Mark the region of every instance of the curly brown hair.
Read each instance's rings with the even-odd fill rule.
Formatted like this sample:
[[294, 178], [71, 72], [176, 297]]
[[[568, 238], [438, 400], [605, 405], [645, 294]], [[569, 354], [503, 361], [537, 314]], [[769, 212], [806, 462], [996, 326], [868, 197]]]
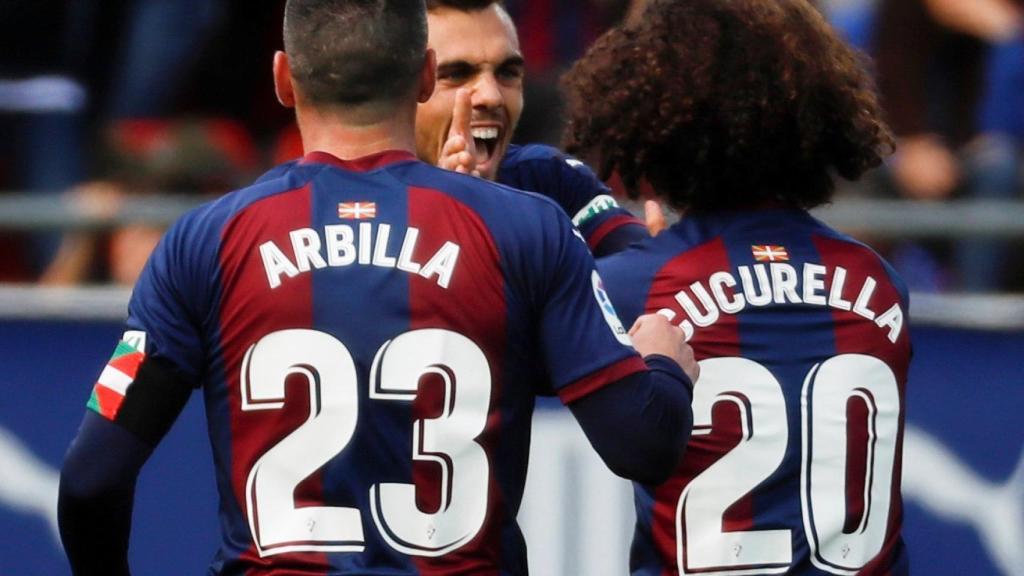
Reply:
[[607, 32], [562, 79], [569, 106], [565, 140], [567, 150], [596, 161], [603, 178], [617, 172], [634, 198], [640, 181], [645, 178], [660, 196], [677, 209], [708, 210], [734, 209], [769, 203], [808, 208], [827, 202], [834, 189], [833, 172], [851, 181], [878, 164], [894, 147], [863, 57], [845, 44], [806, 0], [654, 0], [640, 16]]

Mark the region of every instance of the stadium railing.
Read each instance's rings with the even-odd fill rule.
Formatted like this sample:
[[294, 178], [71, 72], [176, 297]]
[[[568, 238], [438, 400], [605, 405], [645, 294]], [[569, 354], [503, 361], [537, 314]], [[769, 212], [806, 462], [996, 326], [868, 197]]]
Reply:
[[[839, 198], [833, 203], [812, 211], [816, 216], [838, 229], [879, 238], [934, 238], [989, 237], [1015, 238], [1024, 237], [1024, 202], [1009, 200], [953, 200], [941, 202], [853, 198]], [[211, 198], [185, 194], [150, 195], [143, 197], [127, 197], [117, 211], [109, 217], [96, 216], [83, 211], [69, 198], [55, 201], [53, 196], [0, 192], [0, 229], [16, 230], [63, 229], [101, 229], [115, 227], [126, 223], [169, 224], [186, 211]], [[641, 214], [637, 205], [627, 202], [626, 206]]]

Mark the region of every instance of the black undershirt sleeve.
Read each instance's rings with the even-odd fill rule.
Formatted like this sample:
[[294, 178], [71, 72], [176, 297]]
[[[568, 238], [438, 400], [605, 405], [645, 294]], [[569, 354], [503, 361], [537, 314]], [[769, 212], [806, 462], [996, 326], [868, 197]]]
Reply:
[[88, 409], [77, 434], [67, 453], [61, 470], [58, 506], [59, 527], [63, 545], [75, 576], [101, 575], [116, 576], [129, 574], [128, 546], [136, 480], [143, 465], [187, 403], [191, 388], [182, 384], [171, 364], [149, 357], [140, 367], [113, 422]]

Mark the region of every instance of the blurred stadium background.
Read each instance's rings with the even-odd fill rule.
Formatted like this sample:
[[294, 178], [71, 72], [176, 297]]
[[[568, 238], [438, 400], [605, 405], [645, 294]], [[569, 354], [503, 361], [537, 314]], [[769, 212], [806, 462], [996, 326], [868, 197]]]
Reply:
[[[270, 84], [270, 55], [279, 44], [280, 0], [135, 0], [113, 3], [96, 0], [10, 0], [0, 5], [0, 336], [0, 575], [58, 575], [68, 573], [55, 531], [56, 473], [82, 413], [89, 389], [119, 336], [131, 282], [162, 229], [186, 208], [250, 181], [264, 169], [300, 154], [288, 113], [275, 103]], [[908, 391], [908, 422], [904, 465], [907, 533], [914, 574], [1024, 575], [1024, 274], [1024, 209], [1021, 162], [1024, 137], [1024, 4], [1015, 0], [829, 0], [818, 4], [846, 38], [872, 56], [902, 149], [890, 164], [859, 184], [843, 186], [834, 204], [817, 212], [822, 219], [872, 244], [890, 259], [911, 285], [915, 356]], [[534, 455], [522, 518], [535, 574], [624, 574], [632, 514], [629, 488], [603, 469], [564, 410], [542, 401], [537, 416]], [[138, 490], [132, 557], [137, 574], [175, 575], [202, 573], [217, 544], [216, 505], [204, 417], [196, 397], [144, 472]], [[527, 105], [517, 141], [557, 143], [560, 128], [557, 77], [597, 35], [632, 8], [627, 0], [509, 0], [506, 4], [518, 23], [528, 67]]]

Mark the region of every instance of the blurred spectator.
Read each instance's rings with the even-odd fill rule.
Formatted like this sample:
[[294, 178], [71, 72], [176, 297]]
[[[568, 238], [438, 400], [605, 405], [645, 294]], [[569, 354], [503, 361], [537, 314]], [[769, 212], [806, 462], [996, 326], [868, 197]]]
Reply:
[[[1010, 134], [1021, 108], [1008, 104], [1022, 97], [1011, 85], [1024, 67], [1024, 60], [1011, 57], [1020, 48], [1024, 0], [879, 0], [876, 14], [874, 47], [880, 88], [893, 128], [901, 140], [889, 171], [898, 194], [921, 200], [939, 200], [956, 196], [975, 198], [1013, 198], [1021, 189], [1018, 169], [1019, 143]], [[953, 248], [959, 289], [990, 290], [999, 288], [1008, 252], [1005, 243], [987, 240], [959, 241]], [[915, 266], [929, 267], [915, 248], [910, 250]], [[903, 271], [913, 284], [913, 271]], [[896, 266], [900, 266], [901, 257], [893, 255]], [[926, 275], [917, 274], [916, 280], [928, 279]]]
[[505, 5], [516, 24], [527, 69], [524, 87], [525, 107], [514, 138], [517, 143], [543, 143], [557, 146], [562, 130], [562, 102], [558, 87], [558, 77], [582, 55], [586, 48], [601, 34], [624, 17], [630, 4], [630, 0], [506, 0]]
[[[238, 123], [225, 120], [179, 120], [123, 120], [112, 125], [107, 135], [106, 178], [78, 185], [69, 192], [69, 200], [91, 217], [113, 218], [126, 198], [170, 192], [210, 195], [236, 188], [251, 180], [259, 168], [258, 155], [248, 132]], [[108, 232], [75, 232], [65, 235], [56, 257], [40, 278], [41, 283], [59, 285], [104, 282], [133, 285], [150, 253], [163, 234], [163, 228], [140, 224], [120, 226]]]
[[[109, 4], [100, 0], [12, 0], [3, 3], [0, 14], [0, 127], [9, 137], [0, 140], [0, 164], [9, 168], [0, 171], [0, 188], [35, 193], [59, 194], [90, 177], [95, 159], [89, 153], [95, 129], [115, 118], [167, 114], [185, 72], [192, 67], [210, 32], [220, 20], [226, 0], [137, 0]], [[4, 275], [5, 279], [28, 280], [49, 264], [61, 242], [59, 233], [41, 232], [13, 247], [23, 263], [17, 274]], [[96, 199], [100, 212], [107, 203], [85, 192], [81, 200]]]
[[[10, 0], [0, 4], [0, 138], [0, 190], [30, 190], [46, 193], [57, 193], [77, 181], [85, 171], [79, 152], [82, 148], [81, 119], [87, 103], [86, 90], [73, 75], [68, 47], [72, 39], [74, 2], [63, 0]], [[0, 245], [5, 253], [4, 262], [0, 267], [0, 280], [23, 281], [31, 279], [39, 268], [53, 254], [58, 238], [51, 234], [4, 234], [0, 239]]]
[[104, 112], [108, 118], [141, 118], [167, 116], [185, 84], [183, 80], [200, 60], [201, 53], [224, 20], [227, 8], [225, 0], [135, 0], [127, 4], [126, 21], [120, 30], [123, 43], [114, 54], [114, 68], [116, 72], [111, 80]]

